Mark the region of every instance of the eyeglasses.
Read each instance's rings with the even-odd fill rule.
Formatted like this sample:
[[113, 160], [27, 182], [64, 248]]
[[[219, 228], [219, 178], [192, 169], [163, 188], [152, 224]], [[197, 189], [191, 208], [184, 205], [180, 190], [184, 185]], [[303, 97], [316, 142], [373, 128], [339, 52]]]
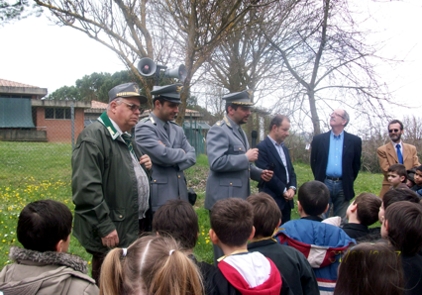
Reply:
[[330, 116], [331, 117], [336, 116], [341, 118], [344, 119], [344, 116], [341, 115], [337, 113], [333, 112]]
[[136, 112], [138, 109], [142, 115], [143, 112], [144, 111], [142, 107], [135, 104], [126, 103], [125, 101], [121, 100], [119, 101], [122, 103], [123, 103], [128, 106], [128, 107], [132, 112]]
[[389, 133], [394, 133], [392, 132], [396, 133], [400, 131], [399, 129], [389, 129], [389, 131], [388, 129]]

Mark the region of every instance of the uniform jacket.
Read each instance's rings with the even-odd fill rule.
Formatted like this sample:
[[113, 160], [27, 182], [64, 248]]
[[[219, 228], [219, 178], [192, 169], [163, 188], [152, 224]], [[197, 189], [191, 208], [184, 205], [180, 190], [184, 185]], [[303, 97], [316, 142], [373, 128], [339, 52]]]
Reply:
[[245, 154], [249, 147], [248, 141], [244, 144], [238, 131], [234, 130], [229, 120], [226, 115], [223, 119], [212, 126], [208, 133], [206, 138], [208, 159], [210, 169], [207, 181], [206, 188], [205, 208], [210, 210], [216, 201], [220, 199], [225, 199], [231, 197], [236, 197], [246, 199], [250, 194], [250, 178], [257, 181], [260, 179], [262, 169], [256, 167], [249, 162]]
[[80, 133], [72, 155], [72, 183], [73, 201], [75, 205], [74, 227], [72, 232], [86, 250], [91, 253], [106, 253], [109, 249], [102, 245], [101, 238], [116, 229], [118, 234], [120, 247], [128, 247], [138, 236], [139, 231], [138, 212], [138, 194], [137, 181], [133, 166], [132, 158], [128, 147], [119, 134], [108, 128], [102, 122], [98, 121], [91, 124]]
[[149, 117], [144, 121], [139, 122], [135, 128], [135, 137], [136, 143], [142, 152], [149, 155], [153, 163], [153, 167], [151, 185], [151, 205], [154, 212], [161, 206], [169, 200], [179, 198], [188, 201], [188, 195], [186, 181], [183, 171], [196, 163], [196, 155], [195, 150], [189, 143], [182, 128], [173, 122], [169, 122], [170, 134], [170, 139], [161, 123], [157, 119], [152, 112]]
[[285, 279], [294, 295], [319, 295], [319, 291], [315, 275], [309, 263], [306, 259], [304, 255], [292, 247], [286, 245], [282, 245], [271, 239], [248, 243], [248, 249], [250, 252], [257, 251], [273, 261]]
[[256, 146], [259, 150], [259, 155], [258, 159], [255, 163], [257, 167], [264, 169], [268, 169], [271, 164], [274, 164], [274, 174], [272, 178], [269, 182], [260, 182], [259, 190], [268, 194], [273, 197], [281, 211], [287, 203], [292, 208], [294, 207], [293, 200], [289, 201], [286, 201], [283, 196], [283, 192], [292, 186], [297, 187], [296, 176], [289, 154], [288, 148], [283, 145], [283, 150], [286, 158], [287, 168], [289, 175], [289, 182], [287, 183], [286, 169], [272, 141], [267, 137]]
[[[380, 198], [390, 189], [391, 185], [387, 180], [388, 168], [394, 164], [398, 164], [397, 152], [395, 146], [393, 146], [392, 141], [382, 146], [377, 149], [377, 154], [379, 161], [380, 167], [384, 176], [382, 184], [382, 188], [380, 194]], [[417, 154], [416, 147], [410, 144], [402, 143], [403, 157], [403, 163], [407, 170], [416, 167], [420, 165]]]
[[341, 229], [335, 226], [316, 221], [304, 219], [300, 219], [287, 222], [281, 226], [275, 236], [278, 242], [282, 244], [286, 244], [295, 248], [305, 255], [314, 271], [318, 284], [320, 290], [320, 294], [333, 294], [334, 289], [337, 278], [337, 273], [339, 264], [339, 260], [342, 254], [350, 245], [355, 243], [355, 240], [351, 238]]
[[79, 294], [84, 295], [94, 295], [99, 294], [98, 288], [95, 284], [94, 280], [86, 274], [87, 269], [86, 264], [80, 257], [66, 253], [56, 252], [39, 252], [15, 247], [11, 247], [9, 258], [16, 262], [5, 266], [0, 273], [0, 290], [5, 295], [48, 295], [52, 294], [69, 295]]
[[[346, 200], [350, 200], [355, 196], [353, 185], [354, 181], [357, 177], [361, 166], [361, 162], [362, 142], [360, 138], [344, 131], [343, 153], [342, 160], [342, 182], [344, 195]], [[311, 167], [315, 180], [324, 182], [326, 175], [330, 142], [330, 137], [331, 131], [318, 135], [314, 137], [311, 146]]]

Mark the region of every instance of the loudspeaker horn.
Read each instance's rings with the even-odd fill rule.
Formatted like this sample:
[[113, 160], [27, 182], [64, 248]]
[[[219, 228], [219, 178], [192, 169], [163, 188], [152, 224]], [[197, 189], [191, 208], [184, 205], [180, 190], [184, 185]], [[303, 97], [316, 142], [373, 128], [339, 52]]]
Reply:
[[140, 59], [138, 63], [138, 71], [140, 74], [141, 75], [145, 77], [150, 77], [154, 75], [157, 69], [157, 66], [155, 62], [151, 59], [147, 57], [143, 57], [145, 58]]
[[166, 69], [164, 75], [166, 77], [172, 78], [176, 78], [183, 82], [186, 78], [187, 74], [186, 68], [184, 65], [180, 65], [178, 68], [172, 69]]

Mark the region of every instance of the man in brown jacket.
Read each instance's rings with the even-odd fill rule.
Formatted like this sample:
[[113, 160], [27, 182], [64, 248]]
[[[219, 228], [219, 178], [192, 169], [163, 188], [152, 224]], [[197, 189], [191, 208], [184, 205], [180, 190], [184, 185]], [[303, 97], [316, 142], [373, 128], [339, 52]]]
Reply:
[[79, 257], [67, 253], [72, 225], [72, 214], [65, 204], [51, 200], [40, 200], [27, 205], [20, 214], [17, 227], [17, 238], [24, 248], [12, 247], [9, 256], [15, 263], [5, 266], [0, 273], [0, 293], [7, 295], [16, 295], [20, 294], [31, 295], [47, 295], [52, 294], [71, 295], [75, 294], [88, 295], [96, 295], [100, 292], [93, 279], [86, 275], [87, 263]]
[[379, 196], [382, 198], [386, 192], [390, 189], [391, 185], [387, 179], [388, 169], [391, 165], [396, 164], [403, 164], [407, 170], [420, 165], [417, 154], [416, 147], [410, 144], [403, 143], [400, 137], [404, 134], [403, 127], [403, 123], [398, 120], [391, 120], [388, 125], [388, 133], [391, 141], [377, 149], [377, 153], [379, 160], [380, 166], [384, 176], [382, 184], [382, 188]]

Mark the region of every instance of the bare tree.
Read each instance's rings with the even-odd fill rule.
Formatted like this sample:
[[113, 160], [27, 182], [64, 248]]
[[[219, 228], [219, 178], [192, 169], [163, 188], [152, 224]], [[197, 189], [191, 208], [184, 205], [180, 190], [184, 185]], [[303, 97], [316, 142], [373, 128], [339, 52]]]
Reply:
[[[204, 69], [208, 74], [208, 78], [203, 79], [203, 83], [211, 84], [215, 84], [226, 89], [230, 92], [241, 91], [247, 89], [253, 89], [255, 102], [273, 92], [278, 88], [277, 82], [279, 75], [278, 67], [281, 62], [281, 58], [277, 51], [276, 52], [267, 39], [260, 31], [265, 31], [268, 36], [272, 36], [279, 28], [280, 22], [274, 22], [275, 15], [280, 15], [280, 12], [276, 11], [278, 0], [266, 5], [256, 6], [249, 10], [243, 19], [237, 23], [233, 28], [223, 39]], [[281, 13], [286, 14], [297, 1], [283, 1], [289, 3]]]
[[128, 68], [140, 80], [151, 103], [150, 91], [155, 83], [140, 76], [134, 63], [140, 58], [149, 57], [158, 62], [182, 61], [186, 64], [187, 76], [181, 96], [182, 102], [177, 119], [179, 125], [183, 120], [191, 81], [193, 76], [198, 69], [209, 57], [224, 35], [241, 19], [251, 6], [248, 1], [236, 0], [218, 0], [206, 1], [192, 0], [188, 1], [174, 0], [159, 1], [149, 0], [119, 0], [107, 1], [87, 0], [81, 1], [55, 0], [34, 0], [37, 4], [50, 10], [58, 24], [69, 26], [80, 31], [114, 51]]
[[383, 103], [392, 101], [386, 85], [382, 83], [375, 70], [375, 61], [380, 62], [384, 60], [376, 56], [377, 48], [373, 45], [369, 45], [365, 39], [365, 34], [359, 31], [348, 6], [348, 0], [310, 0], [299, 2], [286, 18], [284, 14], [280, 16], [284, 24], [276, 34], [271, 35], [265, 30], [261, 31], [272, 45], [278, 52], [282, 59], [280, 66], [280, 91], [278, 95], [279, 99], [274, 109], [289, 109], [295, 116], [299, 123], [310, 119], [313, 126], [314, 134], [319, 134], [321, 130], [320, 114], [330, 109], [339, 105], [344, 108], [355, 109], [360, 116], [373, 117], [385, 115]]

